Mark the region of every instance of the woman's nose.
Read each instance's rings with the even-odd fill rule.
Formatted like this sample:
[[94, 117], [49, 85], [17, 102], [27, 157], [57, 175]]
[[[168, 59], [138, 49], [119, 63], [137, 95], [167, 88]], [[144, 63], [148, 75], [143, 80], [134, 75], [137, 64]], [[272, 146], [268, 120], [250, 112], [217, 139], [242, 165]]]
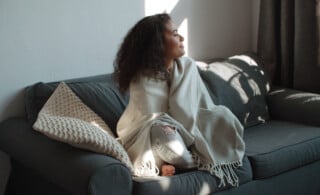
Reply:
[[181, 35], [179, 35], [181, 43], [182, 42], [184, 41], [184, 37]]

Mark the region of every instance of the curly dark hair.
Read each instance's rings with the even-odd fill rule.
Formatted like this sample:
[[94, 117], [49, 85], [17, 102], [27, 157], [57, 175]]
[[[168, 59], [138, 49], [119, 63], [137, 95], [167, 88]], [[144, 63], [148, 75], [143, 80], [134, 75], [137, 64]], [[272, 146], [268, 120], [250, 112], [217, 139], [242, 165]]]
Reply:
[[119, 84], [120, 91], [125, 92], [129, 88], [130, 82], [139, 78], [139, 76], [143, 75], [151, 78], [164, 80], [168, 78], [168, 74], [166, 70], [164, 65], [165, 63], [164, 59], [165, 55], [164, 46], [165, 41], [164, 37], [164, 33], [166, 29], [166, 23], [172, 19], [168, 14], [163, 13], [145, 17], [136, 23], [129, 31], [123, 41], [117, 53], [114, 63], [114, 77], [115, 81]]

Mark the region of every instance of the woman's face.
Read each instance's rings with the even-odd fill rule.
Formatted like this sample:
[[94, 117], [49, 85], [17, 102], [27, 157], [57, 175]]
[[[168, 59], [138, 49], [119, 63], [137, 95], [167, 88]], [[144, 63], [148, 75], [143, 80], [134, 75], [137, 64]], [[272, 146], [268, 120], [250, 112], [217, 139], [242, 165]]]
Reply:
[[165, 45], [165, 56], [166, 60], [173, 60], [178, 58], [184, 55], [185, 53], [184, 47], [183, 44], [184, 39], [179, 33], [178, 35], [177, 29], [173, 22], [171, 20], [167, 22], [166, 26], [166, 30], [164, 34], [165, 40], [164, 47]]

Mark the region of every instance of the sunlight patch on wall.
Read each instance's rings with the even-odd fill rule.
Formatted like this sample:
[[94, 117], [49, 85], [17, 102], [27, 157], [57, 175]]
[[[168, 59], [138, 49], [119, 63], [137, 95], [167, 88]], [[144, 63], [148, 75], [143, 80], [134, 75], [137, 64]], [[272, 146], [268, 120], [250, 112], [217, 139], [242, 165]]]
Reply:
[[[170, 14], [175, 8], [177, 5], [179, 1], [180, 0], [145, 0], [145, 16], [149, 16], [155, 14], [162, 13], [166, 13]], [[179, 34], [183, 36], [184, 37], [184, 41], [185, 55], [188, 56], [188, 20], [187, 18], [183, 18], [185, 19], [179, 24], [176, 23], [176, 26], [177, 24]]]
[[179, 1], [180, 0], [145, 0], [145, 16], [147, 16], [159, 13], [171, 13], [171, 12]]
[[189, 49], [188, 44], [188, 20], [186, 17], [182, 22], [180, 26], [179, 25], [178, 30], [179, 34], [183, 36], [184, 38], [184, 42], [183, 42], [185, 50], [185, 55], [188, 56], [188, 49], [189, 51], [188, 47]]

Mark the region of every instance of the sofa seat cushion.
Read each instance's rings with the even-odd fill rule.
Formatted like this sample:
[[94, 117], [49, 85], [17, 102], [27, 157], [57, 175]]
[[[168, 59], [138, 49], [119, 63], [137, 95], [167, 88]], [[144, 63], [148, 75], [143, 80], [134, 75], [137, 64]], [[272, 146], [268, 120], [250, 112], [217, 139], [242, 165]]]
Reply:
[[[137, 177], [133, 178], [134, 183], [133, 190], [133, 194], [137, 195], [141, 195], [152, 194], [152, 195], [169, 194], [175, 195], [182, 194], [210, 194], [214, 192], [224, 190], [222, 189], [230, 188], [230, 186], [223, 188], [219, 188], [219, 180], [215, 177], [211, 175], [207, 172], [201, 171], [188, 171], [190, 172], [179, 173], [173, 176], [169, 177]], [[252, 173], [249, 161], [246, 155], [243, 160], [243, 166], [236, 170], [239, 179], [241, 184], [248, 182], [252, 180]]]
[[270, 177], [315, 161], [320, 159], [320, 127], [315, 127], [289, 122], [271, 120], [264, 124], [246, 129], [244, 134], [244, 138], [246, 145], [246, 151], [252, 167], [254, 179], [258, 179]]

